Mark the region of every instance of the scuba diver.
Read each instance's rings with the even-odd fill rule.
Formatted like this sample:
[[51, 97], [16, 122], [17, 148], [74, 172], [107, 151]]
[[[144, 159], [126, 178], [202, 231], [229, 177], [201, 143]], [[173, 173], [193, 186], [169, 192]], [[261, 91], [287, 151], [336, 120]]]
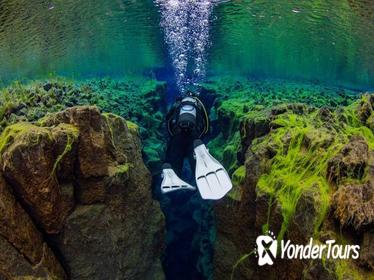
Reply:
[[223, 166], [211, 155], [201, 139], [209, 130], [209, 119], [204, 105], [198, 97], [198, 95], [190, 91], [178, 98], [167, 114], [166, 118], [168, 131], [170, 138], [167, 147], [165, 159], [162, 169], [162, 174], [161, 193], [166, 194], [181, 190], [189, 190], [193, 191], [197, 188], [189, 184], [181, 179], [184, 160], [188, 159], [192, 171], [195, 170], [196, 185], [203, 199], [216, 200], [221, 199], [225, 194], [231, 190], [232, 184], [229, 175]]

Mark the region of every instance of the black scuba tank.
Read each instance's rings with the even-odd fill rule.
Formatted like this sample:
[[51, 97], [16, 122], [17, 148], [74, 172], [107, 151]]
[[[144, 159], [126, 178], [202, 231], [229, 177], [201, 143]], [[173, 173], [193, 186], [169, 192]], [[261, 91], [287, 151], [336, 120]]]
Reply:
[[180, 106], [177, 124], [181, 129], [186, 130], [191, 130], [195, 128], [196, 127], [197, 111], [197, 102], [195, 98], [190, 97], [186, 97], [182, 99]]

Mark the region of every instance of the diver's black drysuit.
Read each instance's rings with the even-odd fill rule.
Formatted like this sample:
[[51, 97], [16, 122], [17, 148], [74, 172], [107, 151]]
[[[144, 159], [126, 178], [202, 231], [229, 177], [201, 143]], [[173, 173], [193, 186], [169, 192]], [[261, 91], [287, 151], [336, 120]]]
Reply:
[[[210, 239], [212, 235], [210, 231], [213, 227], [214, 220], [214, 216], [212, 208], [209, 202], [202, 200], [198, 193], [189, 191], [183, 192], [176, 191], [161, 197], [161, 206], [165, 214], [167, 231], [167, 239], [165, 253], [163, 260], [163, 264], [167, 280], [204, 280], [209, 279], [208, 275], [212, 274], [212, 267], [200, 267], [208, 259], [212, 260], [213, 244]], [[191, 175], [195, 173], [195, 160], [193, 155], [194, 149], [194, 140], [202, 138], [208, 132], [209, 126], [209, 122], [207, 114], [203, 104], [196, 97], [189, 95], [193, 100], [183, 97], [179, 98], [168, 112], [166, 117], [166, 121], [170, 138], [167, 145], [167, 149], [165, 159], [165, 165], [170, 164], [172, 168], [180, 178], [187, 179], [182, 173], [184, 159], [189, 159], [191, 171]], [[196, 115], [183, 115], [181, 108], [186, 105], [190, 105], [196, 108]], [[201, 221], [197, 221], [195, 217], [201, 217]]]
[[[193, 147], [194, 140], [199, 139], [207, 133], [209, 129], [209, 121], [208, 116], [203, 104], [196, 96], [188, 95], [187, 97], [179, 98], [166, 115], [167, 126], [170, 138], [168, 142], [165, 159], [165, 163], [169, 164], [179, 177], [181, 177], [184, 159], [188, 158], [191, 169], [193, 172], [195, 169], [195, 162], [193, 155], [194, 145]], [[196, 110], [195, 118], [186, 111], [182, 111], [185, 106], [193, 106]]]

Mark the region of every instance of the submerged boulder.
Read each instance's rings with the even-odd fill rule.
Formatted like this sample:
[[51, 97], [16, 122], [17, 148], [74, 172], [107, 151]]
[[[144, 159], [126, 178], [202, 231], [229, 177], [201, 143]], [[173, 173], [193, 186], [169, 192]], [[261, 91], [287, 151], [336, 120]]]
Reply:
[[[217, 234], [215, 279], [299, 279], [303, 277], [307, 279], [363, 279], [373, 276], [372, 234], [374, 206], [373, 202], [374, 194], [373, 184], [374, 136], [370, 124], [372, 97], [365, 96], [362, 101], [337, 109], [323, 107], [317, 110], [310, 106], [298, 104], [277, 106], [272, 108], [249, 112], [241, 116], [240, 127], [241, 131], [237, 149], [242, 149], [241, 156], [237, 159], [239, 164], [244, 164], [233, 175], [244, 169], [244, 178], [237, 182], [234, 188], [235, 196], [230, 194], [216, 205], [217, 223]], [[312, 236], [315, 243], [323, 243], [329, 239], [334, 239], [339, 244], [357, 244], [361, 246], [360, 258], [356, 260], [324, 260], [276, 259], [273, 266], [258, 267], [255, 250], [257, 236], [268, 233], [273, 231], [278, 239], [289, 240], [296, 244], [307, 244]]]
[[327, 176], [330, 182], [337, 184], [348, 178], [361, 179], [363, 176], [368, 163], [368, 145], [363, 137], [359, 136], [356, 136], [351, 138], [349, 143], [345, 145], [342, 149], [338, 154], [328, 161]]
[[370, 231], [366, 232], [363, 236], [363, 240], [361, 244], [361, 248], [360, 263], [362, 265], [373, 271], [374, 269], [374, 232], [372, 228]]
[[348, 184], [340, 187], [338, 191], [334, 195], [332, 204], [334, 208], [334, 215], [338, 220], [341, 225], [346, 226], [353, 226], [357, 230], [370, 226], [374, 226], [374, 182], [370, 181], [363, 184], [353, 185], [355, 184]]
[[[50, 114], [35, 124], [25, 123], [16, 124], [6, 129], [1, 137], [1, 164], [4, 176], [14, 194], [13, 202], [20, 216], [25, 222], [16, 224], [14, 211], [9, 213], [14, 220], [3, 219], [1, 230], [5, 231], [0, 242], [4, 250], [0, 252], [0, 276], [14, 280], [19, 272], [32, 279], [63, 279], [65, 274], [71, 279], [163, 279], [160, 257], [162, 246], [163, 217], [160, 208], [151, 195], [151, 177], [142, 160], [140, 142], [137, 127], [118, 116], [110, 114], [101, 114], [96, 107], [85, 106], [70, 108], [58, 113]], [[0, 209], [8, 209], [1, 204], [13, 197], [10, 192], [0, 191]], [[27, 266], [29, 262], [38, 265], [38, 269], [34, 271], [35, 266]], [[5, 263], [7, 251], [12, 256]], [[11, 253], [12, 246], [18, 250]]]
[[23, 208], [16, 200], [12, 192], [11, 188], [0, 174], [0, 275], [8, 279], [25, 279], [28, 277], [31, 279], [65, 279], [66, 275], [61, 265], [55, 255], [43, 239], [42, 234], [33, 223], [30, 217]]
[[[56, 113], [65, 108], [81, 105], [94, 105], [104, 112], [110, 112], [137, 123], [139, 127], [140, 137], [147, 147], [144, 151], [144, 161], [151, 172], [159, 172], [162, 164], [160, 157], [162, 153], [164, 141], [163, 128], [164, 121], [163, 116], [167, 108], [166, 90], [166, 82], [136, 77], [123, 79], [98, 78], [77, 82], [68, 81], [62, 78], [45, 81], [35, 81], [27, 84], [17, 83], [0, 90], [0, 133], [11, 124], [27, 121], [37, 121], [48, 113]], [[99, 165], [96, 171], [100, 172]], [[84, 167], [84, 162], [81, 167]]]
[[[64, 196], [59, 184], [55, 172], [58, 165], [65, 155], [56, 155], [55, 150], [59, 148], [55, 141], [53, 131], [51, 128], [38, 127], [29, 123], [20, 123], [11, 126], [6, 129], [2, 136], [5, 140], [2, 156], [2, 167], [5, 177], [27, 208], [30, 214], [47, 233], [57, 233], [59, 232], [66, 217], [69, 213], [74, 205], [74, 197]], [[71, 128], [64, 131], [65, 136], [72, 139], [70, 146], [78, 138], [76, 128]]]

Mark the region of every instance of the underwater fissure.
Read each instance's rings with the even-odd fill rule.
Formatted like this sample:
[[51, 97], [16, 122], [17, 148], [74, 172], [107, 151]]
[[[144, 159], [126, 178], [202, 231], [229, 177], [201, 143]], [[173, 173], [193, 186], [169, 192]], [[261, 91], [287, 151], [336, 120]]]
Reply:
[[[0, 0], [0, 129], [0, 279], [121, 279], [194, 280], [301, 279], [374, 279], [374, 86], [374, 20], [374, 4], [369, 0], [255, 1], [193, 0], [47, 1]], [[168, 133], [164, 119], [173, 101], [186, 95], [199, 97], [207, 108], [211, 125], [207, 136], [203, 139], [212, 155], [228, 172], [232, 180], [233, 189], [218, 201], [204, 200], [198, 191], [163, 194], [160, 189], [162, 164], [165, 160]], [[358, 244], [361, 248], [359, 259], [330, 260], [325, 256], [315, 260], [274, 260], [274, 266], [259, 266], [256, 240], [259, 235], [273, 236], [277, 241], [288, 239], [297, 244], [306, 244], [312, 236], [316, 245], [332, 239], [338, 244]], [[196, 185], [195, 173], [185, 159], [182, 174], [187, 184]]]

